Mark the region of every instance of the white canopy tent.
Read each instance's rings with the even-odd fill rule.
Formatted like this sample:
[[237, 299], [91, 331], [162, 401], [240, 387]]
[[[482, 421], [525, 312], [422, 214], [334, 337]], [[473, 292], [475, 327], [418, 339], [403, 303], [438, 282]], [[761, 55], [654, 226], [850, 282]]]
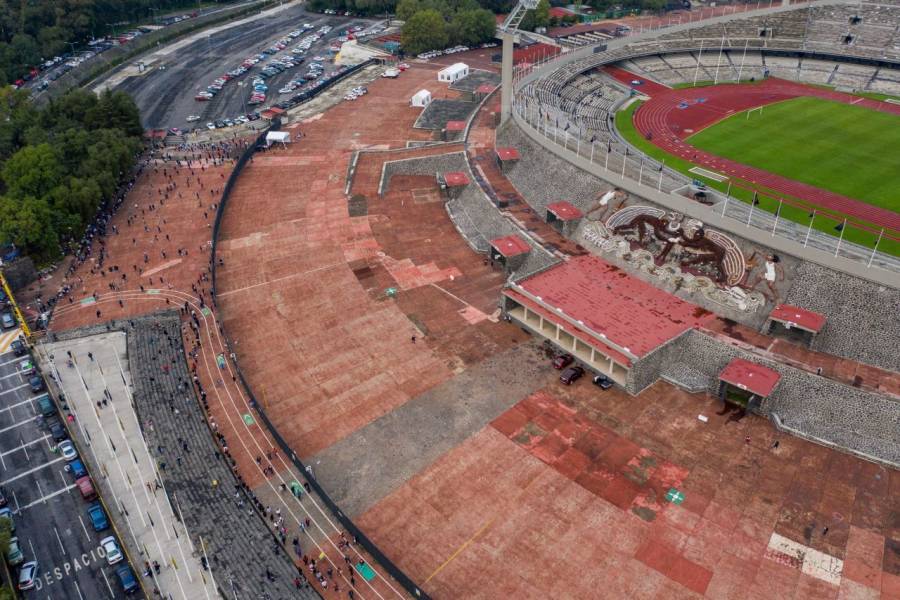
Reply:
[[422, 89], [417, 92], [412, 96], [411, 101], [411, 106], [416, 107], [425, 107], [429, 105], [432, 100], [432, 96], [430, 92], [426, 89]]
[[291, 136], [289, 132], [285, 131], [272, 131], [266, 134], [266, 146], [269, 147], [274, 143], [280, 143], [283, 145], [285, 145], [292, 142]]

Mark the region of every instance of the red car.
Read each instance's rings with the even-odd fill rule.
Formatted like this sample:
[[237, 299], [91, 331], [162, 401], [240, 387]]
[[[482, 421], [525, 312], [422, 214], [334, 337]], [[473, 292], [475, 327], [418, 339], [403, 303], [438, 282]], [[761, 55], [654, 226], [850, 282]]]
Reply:
[[556, 357], [552, 362], [553, 367], [558, 370], [563, 369], [569, 365], [574, 361], [574, 357], [570, 354], [563, 354]]

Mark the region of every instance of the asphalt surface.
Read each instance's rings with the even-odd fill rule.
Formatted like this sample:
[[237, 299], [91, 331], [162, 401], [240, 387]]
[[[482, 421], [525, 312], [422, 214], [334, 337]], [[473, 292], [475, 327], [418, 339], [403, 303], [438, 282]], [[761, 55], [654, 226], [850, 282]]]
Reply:
[[[339, 37], [341, 31], [355, 25], [370, 26], [376, 21], [308, 13], [299, 4], [269, 16], [210, 35], [180, 49], [153, 65], [143, 74], [129, 77], [114, 88], [131, 94], [140, 109], [144, 128], [187, 128], [204, 127], [207, 122], [234, 117], [252, 110], [260, 110], [290, 96], [278, 94], [278, 90], [294, 77], [305, 72], [310, 59], [317, 55], [327, 57], [327, 49], [333, 38]], [[241, 77], [229, 81], [211, 101], [199, 102], [194, 99], [197, 92], [205, 89], [217, 77], [238, 66], [246, 58], [260, 53], [275, 41], [305, 23], [313, 24], [315, 28], [296, 39], [274, 58], [289, 56], [292, 48], [323, 25], [329, 24], [334, 28], [306, 52], [303, 64], [265, 80], [268, 87], [266, 104], [256, 106], [247, 105], [251, 92], [249, 81], [260, 72], [266, 61], [260, 62]], [[200, 121], [190, 124], [186, 120], [189, 115], [200, 115]], [[329, 60], [325, 64], [326, 73], [333, 69]], [[241, 80], [248, 83], [243, 89], [236, 84]]]
[[[13, 517], [17, 536], [26, 561], [37, 560], [39, 577], [33, 590], [23, 592], [23, 598], [30, 599], [113, 600], [126, 598], [122, 591], [113, 567], [108, 566], [102, 551], [98, 551], [100, 539], [112, 534], [111, 530], [95, 532], [86, 511], [89, 504], [82, 499], [70, 473], [66, 472], [67, 461], [51, 450], [53, 440], [39, 424], [34, 399], [40, 395], [31, 392], [27, 379], [19, 370], [20, 361], [28, 357], [16, 357], [11, 350], [0, 355], [0, 484], [4, 488]], [[18, 568], [12, 568], [14, 581], [18, 576]], [[127, 598], [142, 598], [139, 592]]]

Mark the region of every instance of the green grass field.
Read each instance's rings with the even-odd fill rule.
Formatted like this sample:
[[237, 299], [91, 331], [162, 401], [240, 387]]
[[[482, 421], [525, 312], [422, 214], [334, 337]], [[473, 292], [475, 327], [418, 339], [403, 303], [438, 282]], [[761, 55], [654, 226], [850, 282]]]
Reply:
[[770, 105], [759, 111], [737, 113], [689, 137], [687, 143], [716, 155], [895, 211], [900, 211], [900, 164], [900, 116], [857, 106], [810, 97], [801, 97]]
[[[630, 144], [645, 154], [659, 161], [664, 161], [667, 166], [688, 176], [702, 181], [712, 188], [724, 192], [727, 188], [727, 183], [705, 178], [689, 171], [695, 166], [690, 162], [668, 153], [646, 139], [635, 127], [633, 121], [634, 112], [640, 107], [642, 101], [635, 101], [615, 114], [615, 127]], [[869, 248], [874, 246], [877, 235], [850, 226], [845, 232], [845, 239]], [[781, 217], [807, 226], [810, 221], [808, 211], [784, 205], [780, 213]], [[813, 221], [813, 228], [836, 236], [834, 228], [838, 223], [819, 217]], [[900, 243], [884, 239], [879, 246], [879, 250], [885, 253], [900, 257]], [[758, 209], [774, 213], [778, 208], [778, 201], [765, 195], [760, 195]], [[731, 197], [749, 204], [753, 196], [750, 190], [737, 187], [731, 187]]]

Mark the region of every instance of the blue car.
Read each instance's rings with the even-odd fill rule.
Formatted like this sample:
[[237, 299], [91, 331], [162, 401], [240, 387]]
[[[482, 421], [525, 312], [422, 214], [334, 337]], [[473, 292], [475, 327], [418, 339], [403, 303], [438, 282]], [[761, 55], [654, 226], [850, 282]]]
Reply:
[[94, 530], [99, 532], [109, 528], [109, 522], [103, 508], [99, 502], [93, 502], [89, 507], [87, 511], [92, 523]]
[[80, 459], [75, 459], [69, 463], [69, 467], [73, 476], [74, 481], [88, 475], [87, 471], [84, 465]]
[[128, 595], [137, 591], [139, 587], [138, 583], [131, 569], [128, 565], [123, 565], [116, 569], [116, 573], [118, 577], [124, 592]]

